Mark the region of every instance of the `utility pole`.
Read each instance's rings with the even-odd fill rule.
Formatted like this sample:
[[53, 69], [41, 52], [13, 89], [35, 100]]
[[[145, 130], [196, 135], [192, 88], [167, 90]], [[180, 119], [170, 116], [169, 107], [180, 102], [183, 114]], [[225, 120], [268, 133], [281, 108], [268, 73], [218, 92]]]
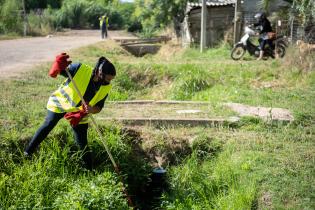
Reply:
[[294, 15], [291, 14], [290, 21], [290, 33], [291, 45], [293, 43], [293, 39], [294, 27]]
[[22, 7], [23, 5], [23, 22], [24, 20], [23, 27], [23, 36], [26, 36], [27, 27], [26, 16], [25, 1], [26, 0], [22, 0], [22, 5], [23, 3]]
[[200, 46], [200, 52], [203, 52], [205, 48], [206, 44], [206, 25], [207, 13], [206, 0], [202, 0], [202, 6], [201, 23], [201, 29]]
[[240, 27], [241, 23], [240, 24], [241, 18], [241, 0], [236, 0], [235, 2], [235, 6], [234, 23], [234, 44], [238, 42], [239, 40], [240, 31]]

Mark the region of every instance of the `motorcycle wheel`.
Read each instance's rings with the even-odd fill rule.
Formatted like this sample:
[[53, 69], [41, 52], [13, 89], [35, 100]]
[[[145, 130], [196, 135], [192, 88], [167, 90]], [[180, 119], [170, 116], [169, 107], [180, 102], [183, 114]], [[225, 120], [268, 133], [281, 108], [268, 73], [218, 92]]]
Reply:
[[244, 55], [246, 51], [246, 50], [243, 45], [244, 44], [238, 44], [236, 45], [235, 45], [231, 52], [231, 58], [234, 60], [240, 60]]
[[286, 50], [284, 46], [282, 45], [278, 45], [277, 48], [276, 52], [280, 58], [283, 58], [286, 52]]

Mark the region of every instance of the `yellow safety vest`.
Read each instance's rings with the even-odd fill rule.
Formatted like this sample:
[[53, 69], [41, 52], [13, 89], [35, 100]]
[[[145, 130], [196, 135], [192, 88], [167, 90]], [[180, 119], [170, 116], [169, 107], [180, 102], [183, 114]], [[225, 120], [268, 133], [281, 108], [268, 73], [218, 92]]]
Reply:
[[102, 28], [103, 23], [105, 20], [106, 26], [107, 28], [108, 26], [108, 17], [102, 16], [100, 19], [99, 17], [100, 21], [100, 28]]
[[[72, 82], [67, 83], [68, 79], [66, 79], [64, 83], [57, 90], [53, 92], [48, 101], [47, 105], [47, 109], [51, 111], [57, 113], [74, 112], [80, 110], [80, 106], [78, 106], [81, 100], [79, 96], [76, 91]], [[76, 73], [73, 78], [81, 94], [84, 95], [91, 78], [93, 70], [90, 66], [83, 64], [81, 65]], [[89, 103], [90, 106], [93, 106], [100, 101], [110, 92], [112, 86], [110, 83], [109, 85], [101, 86], [92, 99]], [[81, 120], [80, 124], [87, 123], [87, 116]]]

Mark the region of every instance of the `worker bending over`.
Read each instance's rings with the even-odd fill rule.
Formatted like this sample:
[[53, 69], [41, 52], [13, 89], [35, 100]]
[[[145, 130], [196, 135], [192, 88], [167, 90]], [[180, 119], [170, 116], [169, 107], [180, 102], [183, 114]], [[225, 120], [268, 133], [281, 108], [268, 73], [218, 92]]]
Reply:
[[37, 131], [26, 148], [24, 153], [26, 156], [30, 156], [56, 125], [61, 118], [66, 118], [70, 123], [73, 129], [76, 142], [84, 153], [83, 159], [88, 169], [92, 169], [92, 162], [90, 153], [87, 146], [88, 115], [98, 113], [102, 110], [105, 101], [112, 87], [110, 83], [112, 79], [114, 79], [116, 72], [114, 65], [104, 57], [99, 58], [94, 68], [88, 65], [82, 63], [70, 64], [69, 55], [63, 53], [58, 55], [49, 72], [49, 75], [54, 78], [59, 74], [68, 77], [65, 69], [67, 68], [85, 101], [87, 102], [86, 107], [81, 101], [80, 97], [74, 87], [72, 80], [68, 78], [64, 82], [50, 97], [47, 104], [47, 115], [45, 120], [41, 127]]

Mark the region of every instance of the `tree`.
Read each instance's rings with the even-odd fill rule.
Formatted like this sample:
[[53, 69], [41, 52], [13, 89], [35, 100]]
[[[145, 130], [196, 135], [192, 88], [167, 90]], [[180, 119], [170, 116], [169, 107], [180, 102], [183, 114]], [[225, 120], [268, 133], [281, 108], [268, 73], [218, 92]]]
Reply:
[[[291, 9], [293, 13], [297, 13], [298, 15], [301, 19], [304, 24], [306, 22], [310, 19], [315, 17], [315, 9], [314, 0], [283, 0], [291, 4]], [[261, 0], [261, 4], [262, 4], [264, 9], [266, 10], [268, 9], [270, 4], [275, 2], [277, 0]]]
[[0, 9], [0, 33], [7, 33], [11, 32], [20, 33], [22, 32], [22, 26], [21, 9], [22, 6], [21, 1], [17, 0], [6, 0], [1, 2], [4, 2], [2, 3]]
[[[120, 29], [130, 24], [132, 19], [131, 17], [135, 8], [133, 3], [123, 3], [118, 0], [24, 0], [26, 6], [28, 27], [29, 31], [32, 31], [32, 34], [45, 34], [45, 32], [63, 28], [99, 28], [99, 20], [98, 18], [106, 13], [109, 17], [110, 28], [115, 29]], [[23, 32], [22, 0], [0, 0], [0, 33], [7, 33], [14, 32], [20, 34]]]
[[297, 11], [299, 15], [302, 19], [303, 23], [305, 23], [310, 19], [315, 17], [315, 9], [314, 0], [293, 0], [292, 7], [295, 11]]
[[178, 32], [180, 23], [183, 21], [185, 15], [185, 11], [188, 0], [172, 0], [174, 1], [166, 0], [135, 0], [136, 7], [134, 15], [138, 19], [139, 19], [144, 28], [155, 28], [153, 29], [163, 28], [168, 25], [172, 23], [176, 31]]
[[55, 8], [60, 8], [61, 6], [62, 0], [25, 0], [26, 8], [26, 10], [30, 10], [39, 8], [44, 9], [48, 7]]

